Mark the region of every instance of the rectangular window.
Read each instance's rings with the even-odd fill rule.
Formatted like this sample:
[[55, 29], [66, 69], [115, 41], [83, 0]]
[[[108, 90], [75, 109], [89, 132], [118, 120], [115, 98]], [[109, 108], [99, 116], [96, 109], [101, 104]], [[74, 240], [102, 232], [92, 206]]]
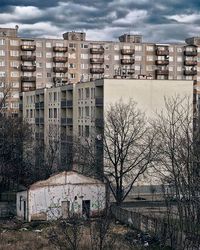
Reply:
[[153, 51], [154, 49], [154, 47], [152, 46], [147, 46], [146, 49], [148, 51]]
[[154, 59], [154, 57], [152, 56], [148, 56], [146, 57], [147, 61], [153, 61]]
[[18, 68], [19, 66], [19, 62], [17, 61], [11, 61], [10, 64], [11, 67], [15, 67]]
[[75, 73], [71, 73], [70, 75], [70, 79], [75, 79]]
[[87, 124], [85, 127], [85, 137], [89, 137], [89, 132], [90, 134], [89, 127]]
[[169, 52], [173, 52], [174, 50], [174, 48], [170, 46], [169, 48]]
[[85, 98], [88, 99], [90, 98], [90, 88], [85, 88]]
[[183, 60], [183, 58], [181, 57], [177, 57], [177, 62], [182, 62]]
[[86, 106], [85, 109], [85, 116], [88, 117], [89, 117], [89, 106]]
[[88, 59], [88, 54], [81, 54], [81, 59]]
[[10, 40], [10, 45], [13, 46], [19, 46], [19, 41], [17, 40]]
[[42, 68], [42, 63], [41, 62], [37, 62], [36, 65], [37, 68]]
[[5, 65], [5, 61], [0, 61], [0, 67], [4, 67]]
[[135, 47], [135, 51], [142, 51], [142, 46], [140, 45], [136, 45]]
[[46, 42], [46, 48], [51, 48], [52, 46], [50, 42]]
[[36, 47], [39, 47], [37, 48], [42, 47], [42, 42], [38, 42], [40, 41], [36, 42]]
[[5, 39], [0, 39], [0, 45], [5, 45]]
[[135, 61], [141, 61], [142, 60], [142, 56], [140, 56], [136, 55], [135, 57]]
[[52, 53], [50, 52], [46, 52], [46, 58], [52, 58]]
[[69, 68], [75, 69], [76, 68], [76, 64], [72, 63], [70, 63], [69, 66]]
[[19, 56], [19, 51], [11, 50], [10, 52], [10, 56]]
[[119, 60], [119, 55], [114, 55], [114, 60]]
[[49, 63], [50, 62], [46, 63], [46, 68], [52, 68], [52, 63], [51, 62]]
[[63, 43], [57, 42], [56, 45], [58, 47], [63, 47]]
[[15, 71], [11, 72], [11, 77], [19, 77], [19, 72]]
[[83, 49], [87, 49], [88, 48], [88, 44], [81, 44], [81, 48]]
[[81, 64], [81, 69], [88, 69], [88, 64]]
[[182, 48], [180, 47], [178, 47], [177, 50], [177, 52], [182, 52]]
[[37, 73], [36, 76], [38, 78], [42, 78], [42, 73]]
[[42, 57], [42, 52], [36, 52], [36, 57]]
[[0, 50], [0, 56], [5, 56], [5, 51], [4, 50]]

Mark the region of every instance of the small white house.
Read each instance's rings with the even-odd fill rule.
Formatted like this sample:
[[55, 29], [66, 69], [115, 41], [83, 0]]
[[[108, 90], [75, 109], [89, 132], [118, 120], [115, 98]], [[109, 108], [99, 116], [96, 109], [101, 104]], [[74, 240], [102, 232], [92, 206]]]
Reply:
[[51, 220], [61, 218], [67, 218], [71, 214], [76, 214], [80, 216], [84, 215], [87, 216], [95, 216], [102, 212], [105, 208], [106, 202], [106, 187], [104, 183], [96, 179], [90, 178], [73, 171], [65, 172], [58, 173], [52, 176], [48, 179], [43, 181], [39, 181], [31, 185], [27, 190], [23, 191], [17, 193], [17, 200], [16, 204], [17, 216], [23, 219], [28, 221], [39, 220]]

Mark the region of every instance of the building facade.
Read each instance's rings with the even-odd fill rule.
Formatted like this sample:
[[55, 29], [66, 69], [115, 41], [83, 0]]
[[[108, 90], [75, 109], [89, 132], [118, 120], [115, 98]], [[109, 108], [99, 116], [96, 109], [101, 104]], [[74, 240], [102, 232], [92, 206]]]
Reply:
[[35, 38], [26, 38], [18, 36], [18, 26], [14, 29], [8, 29], [0, 28], [0, 99], [4, 95], [5, 89], [9, 87], [9, 94], [6, 99], [5, 110], [12, 114], [17, 114], [19, 109], [19, 91], [23, 92], [52, 86], [63, 85], [70, 83], [87, 82], [95, 79], [108, 78], [130, 78], [132, 79], [145, 78], [168, 80], [193, 80], [200, 81], [200, 38], [193, 38], [187, 39], [181, 44], [165, 44], [142, 42], [142, 35], [131, 35], [125, 34], [119, 37], [119, 41], [90, 41], [86, 40], [86, 34], [82, 32], [67, 32], [63, 34], [63, 39]]
[[[94, 81], [49, 88], [39, 89], [34, 91], [24, 92], [20, 94], [20, 115], [31, 125], [35, 135], [35, 138], [45, 142], [45, 144], [52, 143], [56, 141], [59, 142], [60, 161], [59, 164], [64, 169], [68, 169], [72, 168], [71, 161], [72, 143], [75, 137], [90, 140], [95, 139], [95, 144], [98, 150], [101, 150], [104, 120], [108, 106], [117, 102], [122, 98], [125, 103], [131, 99], [137, 102], [139, 109], [146, 114], [147, 118], [151, 118], [155, 117], [156, 112], [160, 112], [165, 109], [165, 98], [176, 96], [185, 97], [189, 97], [192, 105], [194, 89], [193, 81], [179, 80], [166, 80], [120, 79], [99, 79]], [[100, 158], [97, 162], [101, 162]]]

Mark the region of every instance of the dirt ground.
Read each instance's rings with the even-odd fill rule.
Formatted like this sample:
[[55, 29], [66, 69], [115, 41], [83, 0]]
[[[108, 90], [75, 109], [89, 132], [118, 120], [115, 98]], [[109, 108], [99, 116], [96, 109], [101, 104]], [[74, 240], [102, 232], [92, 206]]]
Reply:
[[[37, 223], [22, 223], [16, 220], [5, 220], [0, 222], [0, 250], [54, 250], [61, 249], [50, 243], [48, 235], [49, 230], [51, 230], [52, 224], [42, 223], [43, 224]], [[135, 250], [140, 248], [135, 248], [131, 246], [129, 242], [124, 239], [124, 234], [128, 232], [129, 229], [125, 226], [112, 222], [109, 232], [110, 236], [112, 239], [112, 247], [107, 249], [119, 250], [123, 249], [124, 250]], [[82, 237], [80, 250], [92, 249], [88, 246], [90, 239], [88, 228], [84, 228], [84, 236]]]

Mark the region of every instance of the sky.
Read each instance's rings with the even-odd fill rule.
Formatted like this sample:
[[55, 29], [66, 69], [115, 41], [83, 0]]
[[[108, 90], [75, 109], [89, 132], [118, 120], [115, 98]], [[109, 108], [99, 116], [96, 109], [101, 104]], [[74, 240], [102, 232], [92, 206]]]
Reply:
[[0, 0], [0, 27], [7, 27], [14, 28], [17, 24], [19, 27], [19, 35], [26, 37], [38, 37], [61, 38], [63, 33], [67, 31], [79, 31], [87, 33], [87, 40], [117, 40], [119, 36], [125, 33], [134, 34], [139, 34], [143, 35], [143, 41], [150, 42], [183, 42], [188, 37], [200, 35], [200, 0], [73, 0], [65, 0], [61, 1], [51, 0]]

